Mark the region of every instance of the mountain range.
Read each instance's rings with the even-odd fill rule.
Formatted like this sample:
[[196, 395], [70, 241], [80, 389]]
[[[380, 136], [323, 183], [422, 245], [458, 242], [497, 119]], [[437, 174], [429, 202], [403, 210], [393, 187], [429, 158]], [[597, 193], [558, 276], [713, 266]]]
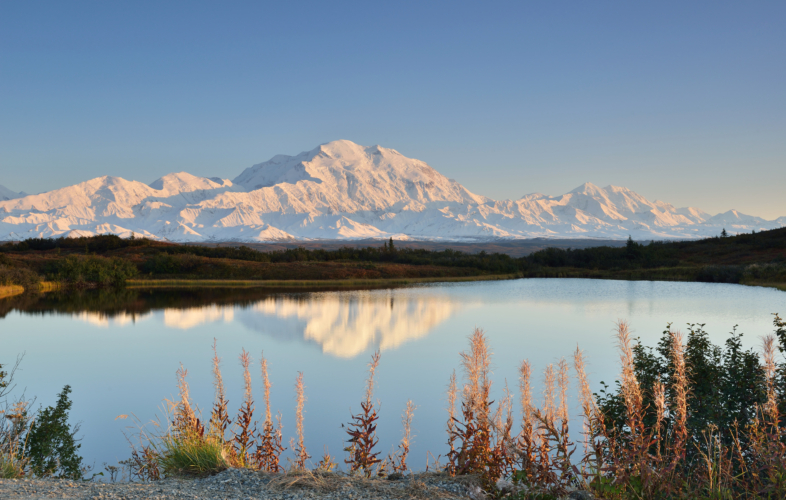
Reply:
[[498, 201], [473, 193], [453, 179], [449, 179], [421, 161], [380, 146], [365, 147], [340, 139], [295, 156], [279, 155], [248, 168], [233, 179], [198, 177], [185, 172], [171, 173], [147, 184], [108, 175], [40, 194], [16, 193], [0, 185], [0, 240], [15, 240], [33, 237], [69, 237], [109, 233], [175, 241], [277, 241], [288, 240], [380, 238], [438, 240], [482, 240], [502, 238], [561, 237], [579, 238], [692, 239], [718, 235], [724, 227], [730, 234], [786, 227], [786, 216], [772, 221], [731, 211], [712, 216], [694, 207], [678, 208], [661, 201], [650, 201], [627, 188], [612, 186], [601, 188], [588, 182], [563, 195], [528, 194], [519, 199]]

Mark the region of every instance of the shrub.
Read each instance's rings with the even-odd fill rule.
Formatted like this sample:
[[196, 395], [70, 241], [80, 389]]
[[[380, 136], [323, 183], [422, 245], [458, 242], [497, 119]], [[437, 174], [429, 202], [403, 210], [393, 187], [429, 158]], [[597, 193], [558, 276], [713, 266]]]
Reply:
[[739, 283], [743, 275], [743, 266], [706, 266], [699, 269], [694, 279], [699, 282], [718, 283]]
[[76, 442], [75, 435], [79, 429], [78, 424], [72, 427], [68, 423], [68, 413], [71, 408], [72, 404], [68, 396], [72, 390], [67, 384], [58, 396], [58, 401], [54, 407], [50, 406], [39, 413], [27, 437], [28, 453], [31, 468], [36, 475], [40, 477], [53, 476], [61, 478], [82, 479], [82, 459], [77, 453], [81, 445]]
[[59, 478], [82, 479], [85, 470], [82, 466], [82, 458], [76, 454], [80, 446], [75, 438], [79, 425], [72, 426], [68, 425], [68, 413], [72, 404], [68, 397], [72, 389], [67, 384], [58, 396], [57, 405], [48, 407], [35, 414], [28, 412], [30, 402], [19, 400], [10, 406], [5, 398], [13, 387], [12, 382], [14, 373], [21, 360], [20, 356], [8, 375], [0, 364], [0, 397], [4, 407], [0, 424], [0, 478], [16, 478], [23, 477], [31, 473], [39, 477], [55, 476]]
[[157, 275], [165, 275], [188, 274], [195, 272], [206, 259], [192, 254], [175, 254], [163, 253], [155, 256], [144, 263], [141, 268], [143, 273], [151, 273]]
[[95, 256], [87, 256], [71, 255], [49, 265], [47, 274], [54, 280], [78, 286], [94, 285], [101, 286], [116, 286], [124, 284], [126, 280], [135, 277], [138, 272], [137, 268], [129, 261], [117, 258], [107, 258]]
[[782, 264], [752, 264], [745, 268], [742, 274], [742, 281], [761, 281], [782, 282], [786, 282], [786, 265]]
[[[376, 432], [378, 413], [373, 404], [374, 376], [379, 363], [380, 355], [378, 351], [372, 355], [372, 359], [369, 365], [369, 375], [367, 380], [365, 400], [361, 402], [361, 412], [350, 417], [352, 421], [348, 424], [346, 432], [349, 436], [348, 447], [344, 449], [351, 455], [344, 462], [350, 466], [350, 473], [361, 472], [367, 477], [371, 477], [373, 467], [382, 461], [378, 458], [379, 452], [374, 450], [378, 442]], [[381, 475], [383, 471], [380, 468], [377, 472]]]
[[22, 267], [12, 267], [0, 264], [0, 286], [9, 285], [17, 285], [25, 287], [26, 289], [36, 287], [41, 281], [41, 277], [36, 273], [30, 269]]

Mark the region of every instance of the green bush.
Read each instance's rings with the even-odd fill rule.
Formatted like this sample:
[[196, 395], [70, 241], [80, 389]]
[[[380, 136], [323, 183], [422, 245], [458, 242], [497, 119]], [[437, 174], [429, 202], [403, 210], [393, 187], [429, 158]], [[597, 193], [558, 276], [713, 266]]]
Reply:
[[[734, 435], [734, 421], [743, 429], [753, 421], [756, 409], [766, 401], [766, 386], [764, 369], [755, 350], [742, 348], [742, 334], [733, 329], [723, 347], [712, 344], [703, 324], [690, 324], [684, 360], [690, 369], [688, 376], [688, 404], [691, 410], [687, 422], [688, 434], [696, 438], [696, 444], [687, 451], [690, 458], [705, 450], [700, 438], [712, 428], [716, 429], [717, 434], [725, 445], [731, 445], [737, 437], [744, 441], [745, 437]], [[674, 368], [670, 355], [672, 348], [669, 324], [656, 349], [638, 344], [633, 348], [635, 373], [642, 389], [645, 425], [650, 428], [656, 424], [656, 405], [654, 399], [655, 382], [659, 381], [667, 387], [671, 387], [674, 374]], [[608, 386], [596, 396], [608, 427], [622, 433], [625, 423], [625, 405], [621, 387], [618, 380], [616, 392], [608, 392]], [[667, 405], [672, 408], [673, 394], [666, 393]], [[666, 429], [672, 425], [671, 415], [665, 421]]]
[[142, 272], [158, 275], [190, 274], [196, 271], [205, 259], [192, 254], [174, 254], [165, 253], [157, 255], [145, 262], [142, 266]]
[[745, 268], [742, 274], [742, 281], [763, 281], [786, 282], [786, 265], [782, 264], [752, 264]]
[[36, 273], [30, 269], [26, 268], [12, 267], [0, 264], [0, 286], [15, 285], [19, 285], [27, 288], [25, 289], [37, 286], [41, 281], [41, 277]]
[[49, 265], [47, 273], [53, 280], [76, 285], [118, 286], [124, 284], [126, 280], [132, 278], [138, 274], [138, 270], [131, 262], [118, 258], [108, 258], [96, 256], [87, 256], [71, 255]]
[[742, 266], [705, 266], [700, 269], [695, 276], [695, 280], [700, 282], [717, 283], [739, 283], [743, 275], [743, 270]]
[[66, 385], [58, 396], [58, 401], [54, 407], [50, 406], [41, 411], [35, 419], [34, 425], [27, 436], [27, 456], [30, 462], [30, 466], [35, 475], [39, 477], [55, 476], [59, 478], [82, 479], [83, 472], [82, 465], [82, 459], [77, 453], [81, 445], [76, 442], [75, 435], [79, 430], [78, 426], [71, 427], [68, 423], [68, 413], [71, 408], [72, 404], [68, 396], [71, 391], [70, 386]]

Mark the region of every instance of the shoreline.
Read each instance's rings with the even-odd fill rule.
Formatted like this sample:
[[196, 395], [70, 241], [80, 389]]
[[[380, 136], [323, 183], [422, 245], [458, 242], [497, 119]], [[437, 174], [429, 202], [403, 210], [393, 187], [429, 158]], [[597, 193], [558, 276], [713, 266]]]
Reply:
[[25, 289], [19, 285], [0, 285], [0, 299], [14, 296], [20, 294], [24, 293]]
[[348, 498], [361, 500], [452, 499], [471, 499], [470, 491], [477, 481], [476, 476], [451, 477], [444, 473], [415, 472], [401, 476], [398, 480], [378, 478], [369, 479], [349, 476], [342, 473], [322, 473], [291, 471], [275, 474], [269, 474], [248, 469], [227, 469], [215, 475], [191, 479], [172, 477], [150, 482], [122, 481], [114, 482], [82, 481], [48, 478], [0, 479], [0, 498], [42, 500], [46, 498], [61, 498], [70, 500], [99, 498], [110, 499], [139, 500], [151, 498], [163, 499], [194, 500], [221, 498], [254, 498], [268, 500], [293, 500], [306, 498], [316, 500], [342, 500]]
[[[6, 298], [22, 294], [28, 291], [22, 285], [0, 285], [0, 299]], [[44, 281], [39, 283], [37, 291], [41, 293], [55, 291], [62, 288], [62, 284], [57, 282]]]
[[449, 277], [399, 278], [324, 280], [226, 280], [172, 279], [150, 280], [130, 280], [126, 282], [125, 288], [199, 288], [203, 287], [216, 288], [283, 288], [336, 287], [404, 285], [422, 283], [494, 281], [522, 278], [517, 274], [501, 274], [499, 275], [489, 275]]
[[778, 290], [786, 292], [786, 283], [775, 283], [755, 281], [749, 281], [751, 282], [739, 283], [739, 284], [747, 286], [763, 287], [768, 288], [774, 288]]
[[[635, 278], [615, 276], [577, 276], [566, 273], [568, 275], [556, 276], [523, 276], [519, 274], [508, 274], [450, 277], [395, 278], [326, 280], [246, 280], [224, 279], [162, 279], [128, 280], [123, 288], [134, 289], [242, 288], [287, 288], [298, 289], [321, 288], [382, 287], [408, 285], [423, 283], [442, 283], [492, 281], [535, 278], [554, 279], [584, 279], [621, 281], [700, 282], [698, 281], [675, 278], [650, 279], [643, 277]], [[26, 289], [19, 285], [1, 285], [0, 290], [0, 300], [25, 293]], [[770, 288], [786, 292], [786, 283], [774, 283], [759, 281], [732, 283], [746, 286]], [[40, 283], [38, 292], [43, 293], [56, 291], [66, 288], [59, 282], [45, 281]]]

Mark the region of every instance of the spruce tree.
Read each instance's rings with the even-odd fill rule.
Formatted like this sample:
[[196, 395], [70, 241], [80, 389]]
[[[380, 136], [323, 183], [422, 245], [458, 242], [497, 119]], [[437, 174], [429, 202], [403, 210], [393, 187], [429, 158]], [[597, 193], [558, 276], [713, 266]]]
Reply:
[[72, 428], [68, 423], [68, 413], [71, 408], [72, 404], [68, 396], [72, 388], [67, 384], [58, 396], [57, 404], [46, 408], [39, 413], [27, 438], [28, 452], [31, 467], [36, 476], [43, 477], [50, 476], [73, 479], [82, 479], [82, 458], [76, 453], [81, 446], [76, 442], [75, 435], [78, 430], [78, 425]]

